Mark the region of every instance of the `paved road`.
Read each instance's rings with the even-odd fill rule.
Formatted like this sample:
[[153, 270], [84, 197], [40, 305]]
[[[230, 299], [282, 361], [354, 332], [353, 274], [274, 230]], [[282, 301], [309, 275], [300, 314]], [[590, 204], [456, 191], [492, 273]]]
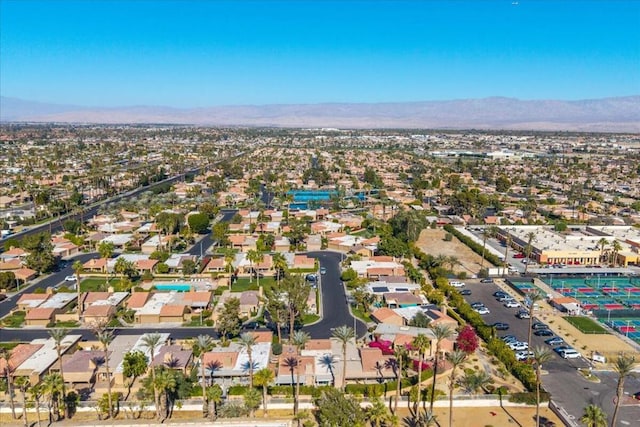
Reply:
[[[206, 254], [208, 249], [215, 243], [212, 237], [211, 231], [210, 232], [200, 237], [202, 238], [194, 244], [186, 253], [193, 255], [202, 256]], [[220, 212], [222, 216], [219, 221], [222, 222], [230, 222], [233, 217], [238, 211], [234, 209], [227, 209], [225, 210], [221, 210]]]
[[[169, 333], [171, 338], [176, 339], [189, 339], [202, 334], [210, 336], [215, 339], [219, 338], [217, 333], [212, 327], [158, 327], [140, 328], [136, 327], [134, 328], [120, 328], [114, 330], [115, 335], [140, 335], [146, 333], [153, 333], [157, 332], [164, 333]], [[8, 329], [0, 330], [0, 342], [21, 341], [28, 341], [38, 338], [47, 338], [50, 336], [48, 330], [44, 329], [34, 329], [25, 328], [21, 329]], [[95, 336], [91, 330], [86, 328], [78, 328], [74, 329], [69, 329], [69, 334], [76, 334], [81, 335], [83, 340], [94, 340]]]
[[321, 267], [326, 268], [326, 274], [322, 275], [321, 281], [323, 316], [322, 320], [316, 324], [304, 327], [303, 330], [309, 333], [313, 339], [330, 338], [332, 333], [332, 328], [345, 325], [354, 327], [354, 319], [358, 337], [362, 337], [367, 331], [366, 325], [361, 321], [353, 317], [349, 311], [344, 288], [340, 279], [340, 266], [341, 254], [333, 252], [311, 252], [306, 255], [318, 259]]

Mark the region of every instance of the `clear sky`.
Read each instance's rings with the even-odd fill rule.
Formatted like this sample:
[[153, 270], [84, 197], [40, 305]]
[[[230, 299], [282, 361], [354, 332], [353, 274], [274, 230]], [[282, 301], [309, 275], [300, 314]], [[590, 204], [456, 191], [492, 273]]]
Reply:
[[640, 1], [495, 0], [491, 1], [205, 1], [120, 1], [0, 0], [0, 93], [5, 96], [56, 103], [99, 106], [160, 105], [182, 107], [253, 104], [341, 102], [396, 102], [508, 96], [523, 99], [583, 99], [640, 94]]

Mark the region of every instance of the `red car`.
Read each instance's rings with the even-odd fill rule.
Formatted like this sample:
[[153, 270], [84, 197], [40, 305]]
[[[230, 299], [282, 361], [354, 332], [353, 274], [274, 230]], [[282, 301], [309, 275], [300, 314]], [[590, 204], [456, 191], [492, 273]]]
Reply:
[[521, 253], [518, 253], [513, 256], [513, 257], [517, 259], [525, 258], [525, 255]]

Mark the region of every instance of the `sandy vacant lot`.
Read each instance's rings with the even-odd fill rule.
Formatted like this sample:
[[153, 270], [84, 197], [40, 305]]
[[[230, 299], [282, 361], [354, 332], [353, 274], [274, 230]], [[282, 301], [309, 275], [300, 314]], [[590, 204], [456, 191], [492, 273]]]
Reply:
[[[434, 256], [442, 255], [447, 256], [455, 256], [461, 264], [454, 266], [454, 272], [465, 272], [469, 275], [476, 275], [480, 270], [482, 258], [454, 237], [451, 241], [445, 241], [445, 236], [446, 232], [442, 229], [426, 229], [422, 231], [415, 245], [425, 253]], [[485, 268], [489, 265], [486, 261], [484, 264]]]

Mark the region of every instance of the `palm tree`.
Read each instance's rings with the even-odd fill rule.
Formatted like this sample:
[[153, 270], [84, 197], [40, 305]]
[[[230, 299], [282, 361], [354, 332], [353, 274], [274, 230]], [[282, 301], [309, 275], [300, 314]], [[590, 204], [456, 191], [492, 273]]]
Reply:
[[372, 427], [380, 427], [389, 420], [389, 413], [385, 404], [378, 396], [372, 400], [372, 404], [366, 411], [367, 417]]
[[617, 256], [620, 251], [622, 250], [622, 246], [618, 240], [614, 240], [611, 244], [612, 253], [611, 254], [611, 258], [614, 266], [617, 266], [618, 262]]
[[507, 266], [508, 253], [512, 240], [512, 239], [511, 235], [507, 233], [507, 234], [505, 242], [504, 263], [505, 268], [503, 268], [503, 274], [502, 274], [504, 277], [504, 273]]
[[40, 400], [43, 394], [42, 382], [31, 387], [29, 391], [31, 399], [33, 399], [35, 408], [36, 410], [38, 427], [41, 427], [40, 408]]
[[609, 246], [609, 242], [606, 238], [602, 237], [597, 243], [600, 248], [600, 255], [599, 259], [600, 263], [602, 262], [604, 254], [605, 248], [608, 244]]
[[472, 372], [466, 373], [461, 379], [461, 385], [464, 387], [465, 391], [471, 394], [477, 393], [479, 389], [483, 389], [492, 382], [491, 376], [484, 371], [480, 371], [476, 372]]
[[80, 320], [82, 313], [82, 306], [80, 286], [80, 275], [83, 273], [84, 269], [82, 262], [78, 261], [75, 261], [72, 268], [75, 274], [76, 280], [77, 302], [77, 306], [78, 320]]
[[240, 335], [240, 342], [241, 346], [245, 348], [247, 353], [248, 359], [249, 376], [250, 382], [250, 387], [253, 388], [253, 371], [254, 369], [252, 355], [252, 347], [256, 344], [257, 340], [257, 336], [249, 333], [244, 333]]
[[224, 257], [225, 267], [229, 274], [229, 280], [228, 284], [229, 286], [229, 290], [231, 290], [232, 282], [233, 260], [234, 262], [235, 256], [233, 250], [227, 249], [225, 249], [224, 253]]
[[295, 382], [294, 371], [298, 369], [299, 365], [299, 361], [297, 357], [288, 357], [283, 360], [283, 365], [290, 370], [292, 391], [294, 396], [294, 416], [298, 415], [297, 414], [298, 404], [297, 400], [299, 396], [295, 392]]
[[537, 347], [533, 349], [533, 362], [536, 368], [536, 427], [539, 427], [540, 423], [539, 415], [540, 395], [541, 374], [542, 364], [547, 362], [552, 359], [553, 355], [551, 350], [547, 348], [543, 347]]
[[15, 386], [19, 389], [22, 395], [22, 416], [24, 424], [24, 427], [28, 427], [27, 414], [26, 406], [27, 406], [26, 394], [28, 389], [30, 385], [29, 379], [23, 376], [16, 378], [15, 382]]
[[111, 383], [111, 379], [109, 365], [109, 353], [108, 348], [114, 339], [114, 335], [112, 331], [108, 330], [98, 330], [97, 335], [98, 341], [102, 344], [105, 355], [105, 364], [104, 364], [106, 372], [107, 378], [108, 404], [108, 412], [109, 418], [113, 418], [113, 407], [112, 402]]
[[254, 388], [250, 388], [245, 391], [244, 398], [245, 407], [250, 410], [250, 417], [255, 417], [255, 410], [259, 407], [261, 399], [260, 392]]
[[7, 393], [9, 397], [9, 401], [13, 419], [17, 418], [15, 410], [15, 406], [13, 384], [13, 375], [15, 368], [11, 362], [10, 364], [10, 359], [9, 352], [5, 348], [1, 348], [0, 351], [2, 355], [0, 358], [4, 360], [4, 371], [3, 373], [6, 378], [7, 382]]
[[532, 243], [535, 239], [536, 235], [536, 233], [532, 231], [526, 234], [527, 240], [527, 244], [525, 249], [525, 253], [527, 262], [525, 266], [524, 274], [526, 275], [530, 262], [530, 258], [532, 250]]
[[613, 367], [614, 371], [618, 374], [618, 379], [616, 391], [616, 400], [611, 425], [611, 427], [616, 426], [617, 416], [620, 404], [623, 397], [624, 384], [626, 377], [631, 375], [635, 365], [635, 356], [628, 356], [624, 355], [617, 359]]
[[212, 349], [214, 344], [212, 338], [207, 335], [199, 335], [196, 339], [194, 343], [194, 347], [196, 347], [199, 352], [199, 359], [201, 370], [201, 382], [203, 401], [203, 417], [207, 419], [208, 413], [208, 404], [206, 396], [206, 386], [205, 382], [206, 380], [204, 358], [204, 354]]
[[49, 419], [51, 423], [52, 415], [55, 412], [55, 419], [60, 420], [59, 407], [60, 396], [63, 392], [64, 388], [64, 382], [62, 377], [59, 373], [53, 372], [48, 374], [43, 378], [42, 383], [43, 394], [48, 395], [48, 401]]
[[341, 342], [342, 346], [342, 368], [343, 374], [342, 379], [342, 383], [341, 387], [343, 391], [345, 390], [346, 380], [346, 364], [347, 344], [351, 339], [355, 339], [355, 333], [354, 329], [345, 325], [337, 327], [332, 331], [332, 337], [337, 339]]
[[277, 276], [277, 284], [279, 287], [281, 276], [285, 276], [288, 266], [285, 256], [281, 253], [277, 252], [272, 255], [273, 266], [276, 271]]
[[59, 366], [59, 370], [60, 376], [62, 381], [61, 392], [59, 396], [59, 407], [63, 407], [66, 396], [62, 359], [62, 343], [69, 332], [65, 329], [60, 328], [57, 328], [49, 330], [50, 337], [54, 340]]
[[[300, 357], [301, 352], [304, 347], [311, 337], [305, 332], [301, 331], [297, 331], [293, 333], [292, 340], [293, 344], [297, 347], [298, 355]], [[299, 359], [297, 368], [297, 378], [295, 390], [296, 398], [294, 402], [294, 414], [298, 414], [298, 407], [300, 388], [300, 369], [302, 365], [302, 361]], [[300, 424], [300, 420], [298, 420], [298, 424]]]
[[[151, 366], [154, 357], [155, 351], [161, 344], [162, 336], [158, 333], [154, 333], [150, 334], [146, 334], [142, 337], [141, 342], [142, 346], [147, 348], [149, 352], [149, 366], [151, 367], [152, 381], [155, 385], [156, 379], [156, 371], [155, 367]], [[154, 399], [156, 410], [156, 415], [159, 420], [162, 413], [160, 413], [158, 389], [155, 387], [153, 388], [154, 394]]]
[[433, 412], [433, 408], [434, 402], [437, 376], [438, 364], [440, 352], [440, 348], [441, 344], [444, 339], [451, 339], [455, 332], [451, 326], [440, 323], [430, 326], [430, 328], [435, 336], [436, 344], [436, 349], [435, 353], [433, 371], [434, 371], [431, 391], [430, 402], [430, 407], [429, 412]]
[[482, 256], [480, 270], [482, 270], [484, 266], [485, 256], [486, 246], [486, 242], [489, 237], [493, 237], [496, 235], [497, 231], [497, 227], [493, 226], [489, 226], [491, 227], [485, 227], [482, 233], [483, 235], [483, 243]]
[[262, 393], [263, 409], [264, 417], [268, 416], [267, 415], [267, 391], [269, 386], [274, 380], [274, 374], [272, 370], [266, 367], [265, 368], [258, 370], [255, 374], [254, 380], [256, 385], [261, 386], [263, 394]]
[[223, 393], [222, 389], [219, 384], [214, 384], [206, 389], [206, 397], [207, 401], [211, 404], [212, 408], [210, 412], [210, 416], [213, 421], [215, 421], [217, 417], [217, 410], [218, 404], [222, 401], [222, 397]]
[[451, 373], [449, 379], [449, 427], [453, 427], [453, 389], [454, 391], [456, 369], [465, 362], [467, 354], [463, 351], [459, 350], [456, 350], [451, 353], [447, 354], [446, 358], [448, 362], [452, 365]]
[[403, 360], [407, 354], [407, 350], [405, 346], [399, 345], [394, 348], [394, 356], [396, 361], [393, 367], [395, 367], [396, 381], [396, 393], [394, 399], [394, 407], [393, 411], [394, 415], [397, 414], [397, 410], [398, 402], [401, 390], [402, 375], [403, 365]]
[[584, 408], [584, 414], [579, 420], [588, 427], [607, 427], [607, 417], [606, 413], [601, 409], [603, 408], [593, 404], [591, 404]]
[[[418, 380], [417, 384], [418, 396], [418, 401], [422, 400], [422, 367], [425, 354], [431, 343], [429, 338], [423, 334], [419, 334], [413, 341], [411, 345], [412, 348], [418, 351]], [[417, 401], [416, 404], [416, 408], [413, 409], [417, 411]]]
[[529, 349], [531, 345], [532, 335], [533, 328], [532, 330], [533, 320], [534, 316], [533, 315], [534, 306], [537, 301], [544, 299], [544, 295], [542, 291], [538, 289], [534, 289], [536, 290], [526, 293], [526, 298], [529, 302], [529, 306], [528, 310], [529, 314], [529, 321], [528, 338], [527, 342]]
[[[254, 267], [254, 263], [260, 262], [258, 260], [259, 254], [257, 250], [252, 249], [247, 251], [246, 256], [246, 257], [250, 264], [250, 283], [252, 283], [254, 272], [258, 273], [257, 272], [257, 271]], [[258, 278], [258, 284], [259, 282], [259, 277], [256, 273], [256, 277]]]
[[332, 380], [332, 386], [336, 387], [335, 386], [335, 380], [334, 369], [336, 361], [336, 360], [333, 354], [327, 354], [323, 355], [319, 360], [320, 365], [328, 370], [331, 376]]
[[155, 393], [162, 393], [162, 398], [160, 401], [160, 406], [159, 421], [162, 422], [168, 417], [169, 411], [169, 393], [175, 391], [177, 384], [173, 371], [163, 367], [164, 368], [159, 369], [153, 379], [153, 386]]

